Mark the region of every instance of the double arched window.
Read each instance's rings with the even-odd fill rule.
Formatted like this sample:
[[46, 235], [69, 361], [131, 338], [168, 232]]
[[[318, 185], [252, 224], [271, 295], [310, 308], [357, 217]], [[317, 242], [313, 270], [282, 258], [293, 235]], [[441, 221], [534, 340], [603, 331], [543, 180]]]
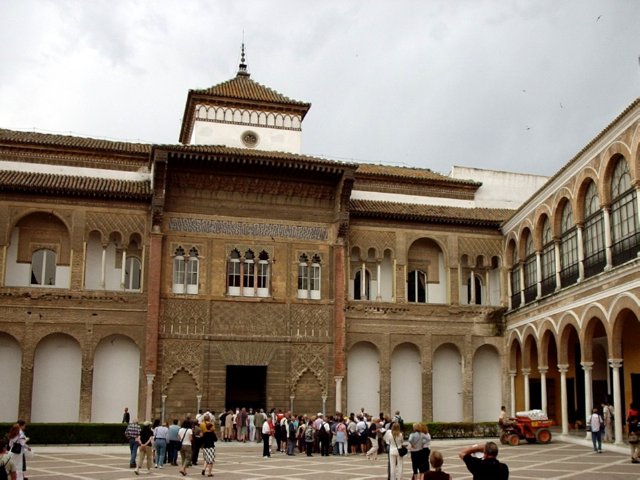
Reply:
[[180, 294], [198, 294], [199, 280], [199, 254], [196, 247], [192, 247], [187, 257], [183, 248], [181, 245], [174, 251], [173, 272], [173, 293]]
[[256, 256], [252, 249], [248, 249], [241, 255], [238, 249], [234, 249], [230, 252], [227, 262], [227, 294], [232, 296], [259, 297], [266, 297], [270, 295], [271, 272], [270, 270], [269, 255], [264, 249]]
[[303, 299], [312, 299], [316, 300], [321, 298], [321, 288], [320, 284], [321, 280], [321, 273], [320, 258], [318, 255], [314, 255], [310, 261], [306, 254], [302, 254], [299, 258], [298, 269], [298, 298]]

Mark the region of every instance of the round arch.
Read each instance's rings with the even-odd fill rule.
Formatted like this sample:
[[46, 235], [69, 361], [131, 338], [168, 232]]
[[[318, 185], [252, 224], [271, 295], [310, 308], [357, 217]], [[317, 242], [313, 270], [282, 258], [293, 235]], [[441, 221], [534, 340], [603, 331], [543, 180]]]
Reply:
[[347, 354], [347, 401], [346, 403], [348, 411], [359, 411], [363, 406], [367, 412], [380, 412], [380, 355], [378, 349], [373, 343], [366, 341], [361, 341], [352, 345]]

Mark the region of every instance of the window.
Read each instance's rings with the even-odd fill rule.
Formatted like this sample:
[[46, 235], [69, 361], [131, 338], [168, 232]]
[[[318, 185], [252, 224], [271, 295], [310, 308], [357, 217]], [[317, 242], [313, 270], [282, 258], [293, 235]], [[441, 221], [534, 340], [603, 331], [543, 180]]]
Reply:
[[510, 276], [511, 284], [511, 308], [514, 309], [518, 308], [521, 304], [521, 300], [520, 271], [520, 265], [518, 257], [517, 250], [516, 246], [514, 244], [512, 255], [512, 267]]
[[248, 249], [242, 256], [237, 249], [231, 251], [227, 263], [227, 291], [228, 295], [236, 296], [255, 297], [253, 296], [266, 297], [270, 295], [270, 283], [271, 265], [269, 261], [269, 255], [265, 250], [261, 251], [257, 257], [252, 249]]
[[307, 254], [303, 254], [299, 257], [298, 270], [298, 293], [297, 295], [299, 299], [321, 299], [320, 288], [321, 273], [320, 262], [320, 258], [318, 255], [314, 255], [310, 262]]
[[536, 256], [533, 245], [533, 237], [529, 231], [526, 242], [525, 249], [524, 277], [525, 283], [525, 288], [524, 292], [525, 296], [525, 302], [528, 303], [536, 299], [537, 293], [537, 271]]
[[[362, 283], [362, 270], [360, 269], [354, 274], [354, 300], [369, 300], [370, 290], [370, 275], [369, 271], [365, 271], [364, 285]], [[364, 293], [362, 287], [364, 286]]]
[[189, 255], [187, 257], [183, 248], [181, 245], [174, 251], [173, 270], [173, 286], [172, 291], [176, 294], [197, 294], [199, 286], [199, 254], [196, 247], [192, 247], [189, 251]]
[[578, 253], [577, 230], [573, 221], [573, 217], [571, 205], [568, 201], [563, 208], [561, 220], [561, 242], [560, 244], [561, 270], [560, 274], [561, 278], [561, 286], [563, 287], [571, 285], [577, 282], [579, 276]]
[[467, 284], [468, 289], [467, 290], [467, 303], [472, 305], [472, 287], [476, 290], [474, 291], [475, 296], [473, 304], [482, 305], [482, 283], [480, 277], [477, 275], [473, 275], [473, 286], [472, 283], [472, 277], [469, 277]]
[[173, 268], [173, 286], [172, 291], [176, 294], [183, 294], [185, 289], [185, 261], [184, 250], [182, 247], [178, 247], [174, 253]]
[[199, 263], [198, 250], [194, 247], [192, 247], [189, 252], [189, 258], [187, 263], [186, 276], [186, 282], [187, 294], [197, 294], [199, 285]]
[[141, 263], [139, 259], [135, 257], [129, 256], [126, 258], [125, 265], [124, 288], [126, 290], [140, 290], [141, 282]]
[[32, 254], [31, 267], [31, 285], [38, 286], [54, 286], [56, 281], [56, 254], [53, 250], [45, 249], [39, 249]]
[[555, 244], [553, 240], [549, 218], [546, 218], [543, 224], [542, 242], [543, 246], [541, 256], [542, 278], [542, 286], [541, 284], [542, 295], [546, 295], [554, 291], [556, 287], [556, 271], [555, 248]]
[[598, 273], [602, 272], [606, 264], [606, 260], [604, 234], [604, 216], [600, 204], [595, 183], [591, 182], [587, 190], [585, 197], [584, 213], [585, 218], [583, 234], [584, 256], [584, 265], [585, 277], [589, 277]]
[[424, 271], [418, 270], [414, 270], [408, 273], [408, 285], [407, 298], [408, 302], [421, 303], [427, 303], [427, 275]]
[[627, 163], [625, 159], [621, 157], [616, 166], [613, 175], [611, 189], [612, 204], [611, 211], [612, 256], [614, 265], [618, 265], [637, 256], [640, 243], [639, 239], [640, 233], [638, 227], [636, 190], [632, 185]]

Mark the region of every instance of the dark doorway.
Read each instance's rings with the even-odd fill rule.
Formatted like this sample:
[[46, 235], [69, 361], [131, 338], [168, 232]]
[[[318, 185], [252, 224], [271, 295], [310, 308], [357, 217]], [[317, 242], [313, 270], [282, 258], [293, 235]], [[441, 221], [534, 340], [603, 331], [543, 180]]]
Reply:
[[234, 409], [243, 407], [257, 409], [262, 408], [266, 408], [266, 388], [267, 366], [244, 366], [228, 365], [226, 368], [226, 384], [225, 407]]
[[632, 401], [636, 402], [640, 402], [640, 374], [635, 373], [631, 373], [630, 375], [631, 379], [632, 399]]
[[529, 404], [531, 409], [542, 409], [541, 396], [541, 380], [537, 378], [531, 378], [529, 381]]

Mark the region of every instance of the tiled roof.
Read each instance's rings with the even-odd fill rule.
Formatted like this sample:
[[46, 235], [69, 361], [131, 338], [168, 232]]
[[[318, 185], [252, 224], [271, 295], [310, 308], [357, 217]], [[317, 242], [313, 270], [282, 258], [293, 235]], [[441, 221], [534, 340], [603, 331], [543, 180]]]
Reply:
[[493, 226], [497, 227], [512, 214], [514, 210], [485, 208], [470, 208], [399, 203], [368, 200], [358, 200], [352, 199], [350, 203], [350, 214], [360, 217], [375, 218], [392, 218], [417, 221], [427, 221], [439, 223], [449, 223]]
[[148, 154], [151, 150], [151, 144], [131, 143], [127, 142], [103, 140], [83, 137], [31, 132], [26, 132], [4, 129], [0, 129], [0, 144], [18, 144], [21, 146], [28, 144], [41, 146], [64, 147], [88, 149], [133, 154]]
[[406, 179], [417, 179], [443, 182], [468, 185], [480, 185], [480, 183], [470, 180], [455, 179], [430, 170], [431, 169], [392, 166], [368, 164], [359, 164], [355, 175], [395, 177]]
[[44, 173], [4, 171], [0, 171], [0, 191], [53, 194], [65, 194], [74, 196], [131, 199], [149, 199], [151, 195], [150, 181], [135, 181], [75, 176], [60, 175]]
[[[243, 160], [248, 158], [253, 159], [257, 162], [294, 167], [311, 170], [321, 166], [338, 171], [355, 169], [356, 164], [285, 152], [229, 147], [217, 145], [170, 145], [157, 145], [156, 149], [169, 151], [170, 153], [187, 155], [192, 158], [197, 158], [199, 154], [206, 155], [215, 155], [225, 157], [229, 157], [229, 159], [242, 158]], [[207, 160], [203, 156], [202, 160]]]
[[194, 93], [222, 97], [253, 101], [267, 102], [299, 106], [308, 108], [310, 104], [289, 98], [272, 89], [262, 85], [256, 82], [246, 75], [238, 75], [232, 79], [206, 89], [192, 90]]

